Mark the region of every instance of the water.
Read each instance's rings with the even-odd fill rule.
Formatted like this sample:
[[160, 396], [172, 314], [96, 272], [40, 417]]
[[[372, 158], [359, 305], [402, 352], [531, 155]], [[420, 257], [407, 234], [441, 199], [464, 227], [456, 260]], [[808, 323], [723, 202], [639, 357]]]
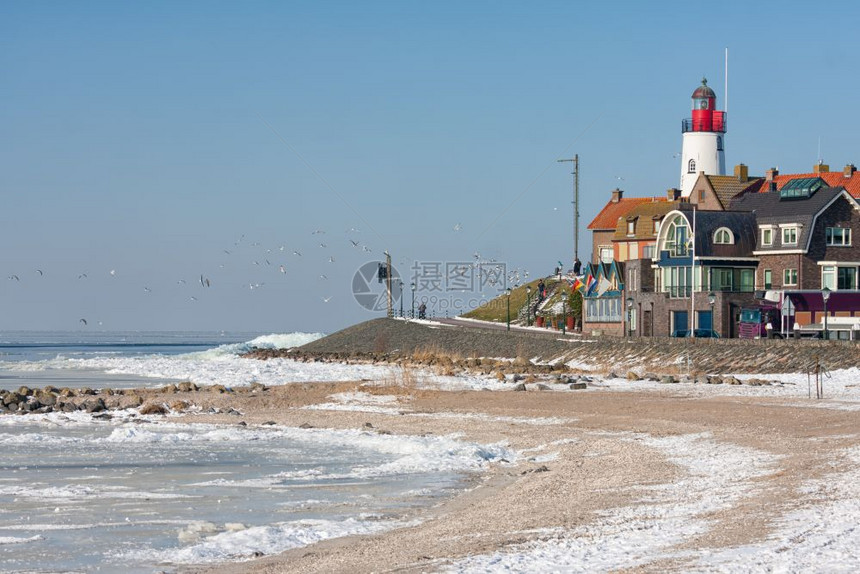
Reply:
[[[461, 487], [468, 473], [497, 458], [511, 455], [501, 448], [461, 442], [451, 437], [400, 437], [359, 430], [300, 429], [268, 426], [177, 424], [163, 417], [143, 417], [132, 410], [116, 412], [113, 420], [98, 420], [82, 413], [0, 416], [0, 499], [0, 571], [73, 572], [122, 571], [130, 573], [174, 570], [181, 564], [247, 559], [256, 553], [271, 554], [336, 536], [369, 533], [401, 526], [407, 510], [429, 504]], [[252, 345], [288, 346], [317, 335], [189, 334], [101, 334], [85, 338], [75, 334], [3, 334], [0, 338], [0, 375], [8, 386], [43, 386], [61, 379], [92, 387], [142, 382], [152, 386], [174, 377], [201, 382], [226, 380], [235, 386], [255, 381], [318, 380], [378, 376], [384, 371], [359, 371], [365, 367], [319, 366], [313, 372], [289, 361], [250, 361], [237, 356]]]

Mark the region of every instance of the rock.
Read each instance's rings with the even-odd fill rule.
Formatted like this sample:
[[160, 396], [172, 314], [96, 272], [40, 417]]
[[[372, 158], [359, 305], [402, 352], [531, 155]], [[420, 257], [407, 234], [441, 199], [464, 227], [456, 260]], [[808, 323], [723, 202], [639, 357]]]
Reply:
[[500, 381], [503, 382], [507, 379], [506, 378], [505, 374], [501, 371], [496, 371], [494, 375], [495, 378]]
[[76, 395], [75, 391], [74, 390], [67, 387], [63, 387], [65, 388], [60, 389], [59, 394], [62, 397], [72, 397]]
[[586, 389], [587, 387], [587, 382], [583, 382], [579, 381], [581, 382], [575, 382], [570, 384], [569, 387], [572, 390], [577, 390]]
[[209, 387], [209, 391], [222, 394], [228, 392], [227, 388], [224, 385], [218, 384]]
[[266, 421], [260, 424], [263, 426], [273, 426], [277, 424], [275, 421], [273, 421], [269, 420], [271, 421]]
[[141, 407], [139, 411], [141, 415], [163, 415], [168, 412], [162, 404], [152, 403], [148, 403]]
[[93, 419], [104, 420], [112, 420], [113, 416], [110, 413], [106, 412], [101, 412], [92, 416]]
[[178, 390], [177, 386], [174, 384], [168, 384], [161, 389], [162, 393], [167, 394], [172, 394], [177, 392]]
[[523, 381], [525, 380], [525, 376], [521, 374], [514, 374], [512, 378], [513, 383], [514, 382], [518, 382]]
[[723, 384], [723, 380], [722, 377], [718, 376], [714, 375], [716, 376], [708, 376], [707, 379], [707, 383], [710, 384], [718, 385]]
[[660, 382], [663, 384], [674, 384], [677, 382], [674, 376], [672, 375], [665, 375], [661, 378]]
[[100, 398], [98, 398], [85, 400], [83, 404], [83, 408], [86, 412], [91, 413], [97, 413], [105, 410], [106, 408], [104, 401]]
[[309, 429], [314, 428], [313, 426], [306, 422], [299, 426], [299, 428], [304, 429]]
[[512, 390], [515, 391], [526, 391], [526, 387], [525, 384], [521, 383], [519, 383], [515, 385]]
[[33, 390], [26, 386], [22, 386], [18, 389], [17, 393], [24, 396], [29, 396], [33, 394]]
[[21, 394], [17, 392], [8, 392], [3, 398], [3, 403], [7, 406], [17, 405], [19, 403], [26, 400], [26, 396]]
[[364, 424], [364, 428], [374, 428], [374, 426], [369, 422], [365, 422]]
[[175, 400], [170, 405], [170, 409], [174, 411], [181, 412], [187, 409], [189, 405], [188, 401], [180, 400]]
[[545, 384], [539, 383], [535, 385], [536, 390], [541, 391], [551, 390], [550, 389], [550, 387]]
[[180, 382], [176, 387], [179, 392], [188, 392], [197, 391], [198, 387], [195, 383], [191, 382]]
[[81, 396], [91, 396], [96, 394], [94, 390], [86, 387], [84, 388], [79, 389], [77, 394]]
[[649, 372], [644, 374], [644, 379], [650, 381], [655, 381], [655, 382], [660, 380], [658, 376], [655, 373]]
[[697, 375], [694, 382], [698, 384], [708, 384], [710, 378], [706, 375]]
[[66, 402], [62, 403], [60, 410], [63, 412], [73, 412], [77, 410], [77, 406], [74, 402], [68, 401], [70, 402]]
[[[638, 381], [639, 379], [639, 375], [633, 371], [628, 371], [626, 378], [629, 381]], [[619, 378], [617, 377], [611, 377], [614, 378]]]

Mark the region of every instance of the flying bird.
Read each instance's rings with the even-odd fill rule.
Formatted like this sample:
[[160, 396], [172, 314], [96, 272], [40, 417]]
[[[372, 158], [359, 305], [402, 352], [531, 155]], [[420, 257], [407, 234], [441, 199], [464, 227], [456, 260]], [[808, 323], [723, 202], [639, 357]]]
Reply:
[[323, 297], [322, 300], [324, 303], [328, 303], [332, 298], [334, 296], [330, 296], [328, 297]]
[[299, 251], [295, 250], [293, 252], [294, 255], [300, 256], [302, 255]]
[[333, 263], [335, 262], [335, 258], [332, 256], [330, 256], [329, 259], [329, 263]]
[[196, 297], [192, 296], [190, 298], [191, 301], [197, 301], [198, 299]]
[[45, 275], [44, 274], [42, 270], [41, 269], [37, 269], [36, 272], [41, 276]]
[[323, 230], [318, 230], [320, 229], [313, 231], [311, 235], [324, 234], [327, 233]]
[[453, 230], [453, 231], [457, 232], [461, 231], [462, 227], [462, 223], [458, 223], [454, 225]]
[[85, 325], [87, 325], [88, 324], [86, 319], [82, 318], [78, 321], [84, 324]]
[[280, 265], [279, 268], [279, 270], [280, 272], [285, 274], [286, 273], [286, 269], [284, 265]]
[[148, 293], [151, 292], [151, 289], [145, 286], [144, 287], [144, 291]]
[[86, 273], [81, 273], [78, 277], [78, 279], [84, 279], [88, 277]]
[[326, 280], [328, 279], [326, 275], [324, 274], [322, 274], [318, 277], [321, 279]]
[[351, 239], [349, 240], [354, 248], [359, 246], [359, 243], [358, 242]]
[[20, 280], [18, 276], [13, 274], [8, 277], [9, 280], [21, 281]]
[[111, 269], [109, 273], [111, 276], [115, 276], [116, 275], [116, 271], [115, 269]]
[[200, 279], [201, 286], [208, 287], [210, 287], [210, 280], [202, 275], [201, 274]]
[[322, 248], [327, 248], [327, 245], [325, 243], [321, 243], [318, 245]]

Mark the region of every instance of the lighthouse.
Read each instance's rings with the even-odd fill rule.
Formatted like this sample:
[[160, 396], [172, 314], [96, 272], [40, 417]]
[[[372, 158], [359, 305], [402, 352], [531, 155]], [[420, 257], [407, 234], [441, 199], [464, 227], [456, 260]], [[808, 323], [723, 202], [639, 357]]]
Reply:
[[680, 188], [683, 196], [688, 198], [700, 172], [710, 175], [725, 175], [724, 140], [726, 129], [726, 121], [725, 112], [716, 110], [716, 94], [707, 84], [707, 79], [703, 78], [702, 83], [692, 94], [692, 117], [682, 121], [683, 142], [682, 143]]

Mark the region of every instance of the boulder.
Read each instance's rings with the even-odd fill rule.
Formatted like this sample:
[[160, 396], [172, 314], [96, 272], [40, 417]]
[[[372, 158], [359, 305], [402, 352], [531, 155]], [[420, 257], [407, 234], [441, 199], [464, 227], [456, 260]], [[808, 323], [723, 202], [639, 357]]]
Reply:
[[663, 384], [674, 384], [677, 382], [674, 376], [672, 375], [665, 375], [661, 378], [660, 382]]
[[513, 391], [526, 391], [526, 387], [525, 384], [521, 383], [517, 383], [513, 388]]
[[82, 405], [84, 410], [89, 413], [97, 413], [105, 410], [106, 408], [104, 401], [100, 398], [95, 398], [84, 401]]
[[162, 404], [152, 403], [148, 403], [141, 407], [139, 411], [141, 415], [153, 415], [151, 414], [163, 415], [168, 412]]
[[[626, 378], [629, 381], [638, 381], [640, 378], [638, 374], [633, 371], [628, 371]], [[618, 378], [616, 377], [611, 377], [614, 378]]]
[[539, 383], [535, 385], [536, 390], [541, 391], [551, 390], [550, 389], [550, 388], [547, 384]]
[[579, 390], [586, 389], [587, 387], [587, 383], [585, 382], [574, 382], [569, 385], [570, 390]]

